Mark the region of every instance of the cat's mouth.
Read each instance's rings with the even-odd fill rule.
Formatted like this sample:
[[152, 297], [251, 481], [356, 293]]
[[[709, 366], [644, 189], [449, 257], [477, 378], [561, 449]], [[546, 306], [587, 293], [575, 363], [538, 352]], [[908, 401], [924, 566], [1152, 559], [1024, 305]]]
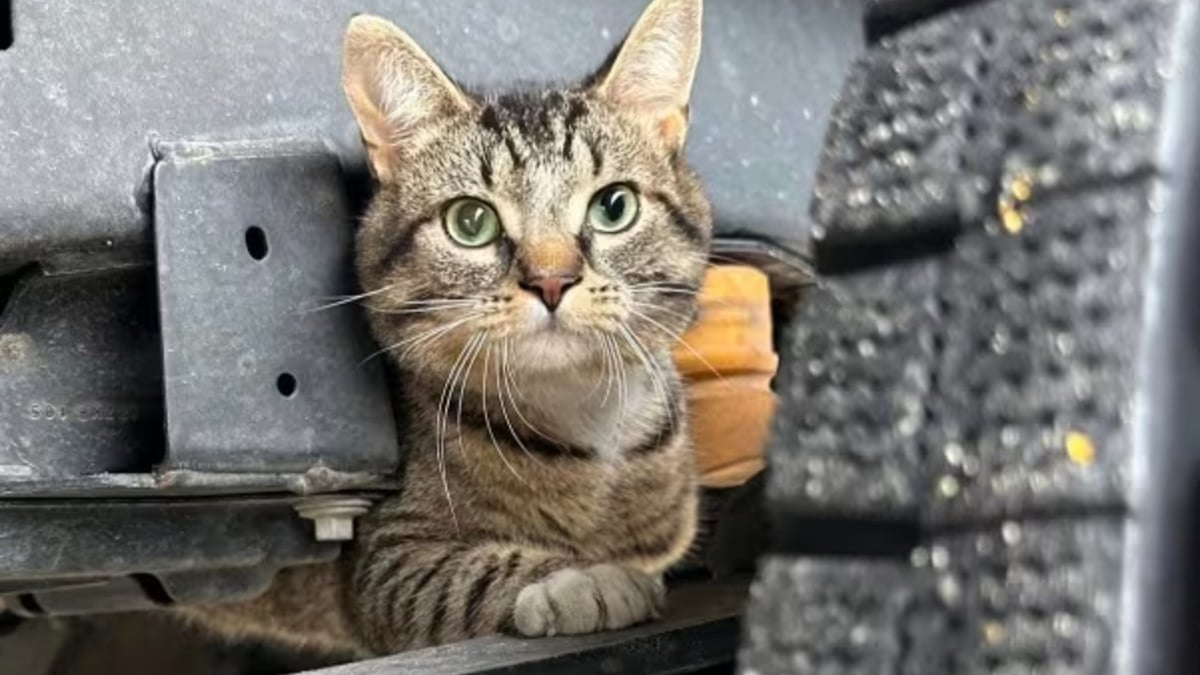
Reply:
[[549, 313], [547, 317], [536, 328], [536, 330], [549, 333], [580, 332], [577, 328], [572, 327], [572, 322], [558, 313]]
[[569, 339], [576, 336], [580, 336], [589, 332], [575, 325], [570, 321], [556, 314], [550, 314], [545, 317], [537, 320], [527, 331], [527, 335], [552, 339], [560, 338]]
[[551, 338], [573, 339], [577, 338], [586, 339], [593, 338], [598, 331], [604, 331], [603, 324], [609, 323], [598, 319], [588, 313], [560, 312], [546, 312], [540, 315], [529, 318], [525, 323], [523, 332], [528, 336], [539, 336]]
[[577, 367], [594, 359], [596, 340], [583, 333], [563, 328], [560, 321], [558, 326], [545, 326], [527, 333], [513, 343], [514, 355], [523, 368], [533, 371], [558, 371]]
[[579, 319], [566, 307], [561, 306], [554, 310], [549, 310], [539, 303], [530, 303], [523, 322], [526, 334], [583, 333], [583, 327], [579, 326]]

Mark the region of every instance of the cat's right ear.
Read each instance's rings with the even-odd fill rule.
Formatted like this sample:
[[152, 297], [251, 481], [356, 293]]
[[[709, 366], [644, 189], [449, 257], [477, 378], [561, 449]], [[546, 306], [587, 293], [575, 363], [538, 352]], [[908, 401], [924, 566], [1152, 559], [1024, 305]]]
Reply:
[[644, 12], [622, 44], [599, 74], [595, 89], [598, 94], [637, 116], [672, 150], [677, 151], [683, 146], [688, 122], [688, 105], [700, 53], [702, 25], [702, 0], [654, 0]]
[[421, 134], [436, 127], [438, 120], [468, 111], [472, 106], [469, 98], [448, 78], [437, 64], [403, 31], [387, 20], [369, 15], [358, 15], [351, 20], [345, 33], [342, 64], [342, 86], [360, 130], [372, 168], [379, 179], [385, 180], [392, 174], [406, 144], [417, 142]]

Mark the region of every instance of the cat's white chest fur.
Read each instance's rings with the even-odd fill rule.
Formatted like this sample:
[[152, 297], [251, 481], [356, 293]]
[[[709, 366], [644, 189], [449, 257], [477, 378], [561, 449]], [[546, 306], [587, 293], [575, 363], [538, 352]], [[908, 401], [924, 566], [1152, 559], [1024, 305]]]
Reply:
[[599, 376], [589, 370], [569, 370], [531, 374], [521, 377], [519, 405], [530, 408], [525, 413], [531, 423], [551, 438], [576, 447], [590, 449], [606, 460], [618, 460], [623, 450], [639, 444], [650, 434], [658, 431], [665, 406], [662, 395], [644, 371], [629, 367], [620, 383], [616, 377]]

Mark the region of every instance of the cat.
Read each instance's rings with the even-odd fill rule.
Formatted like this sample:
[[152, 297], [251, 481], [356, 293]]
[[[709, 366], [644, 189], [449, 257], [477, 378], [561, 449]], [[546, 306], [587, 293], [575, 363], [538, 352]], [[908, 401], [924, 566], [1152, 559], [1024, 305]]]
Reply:
[[701, 43], [702, 0], [654, 0], [602, 68], [577, 86], [480, 95], [457, 86], [410, 37], [384, 18], [353, 17], [344, 40], [343, 83], [378, 187], [357, 234], [356, 266], [372, 331], [398, 374], [406, 458], [401, 490], [359, 520], [357, 536], [335, 563], [282, 570], [267, 595], [253, 601], [184, 611], [229, 633], [268, 636], [300, 644], [367, 653], [389, 653], [501, 632], [531, 637], [618, 629], [656, 617], [664, 602], [662, 573], [686, 554], [697, 531], [698, 481], [687, 431], [685, 401], [669, 350], [693, 319], [712, 234], [710, 207], [684, 156], [689, 101]]

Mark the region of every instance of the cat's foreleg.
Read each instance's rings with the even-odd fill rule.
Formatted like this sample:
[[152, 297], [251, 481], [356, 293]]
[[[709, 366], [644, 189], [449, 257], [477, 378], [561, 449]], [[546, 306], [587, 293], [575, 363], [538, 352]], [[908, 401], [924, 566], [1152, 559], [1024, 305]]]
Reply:
[[654, 617], [663, 604], [662, 582], [638, 570], [615, 564], [581, 565], [569, 556], [529, 546], [505, 543], [468, 544], [454, 541], [409, 541], [376, 550], [356, 565], [351, 583], [355, 621], [364, 641], [376, 652], [392, 652], [502, 632], [531, 636], [586, 633], [625, 627]]

